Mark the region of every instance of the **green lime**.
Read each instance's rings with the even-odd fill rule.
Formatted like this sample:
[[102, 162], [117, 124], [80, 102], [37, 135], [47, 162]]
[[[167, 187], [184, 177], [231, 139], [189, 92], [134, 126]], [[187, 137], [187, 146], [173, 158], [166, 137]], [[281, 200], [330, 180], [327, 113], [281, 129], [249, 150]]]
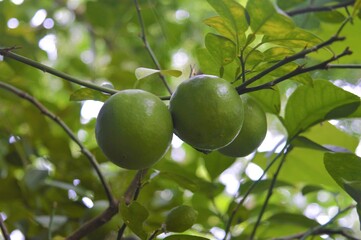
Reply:
[[198, 215], [197, 211], [192, 208], [192, 207], [184, 205], [180, 205], [170, 210], [170, 211], [166, 217], [165, 224], [166, 231], [171, 232], [183, 232], [192, 227], [196, 221]]
[[96, 139], [100, 148], [110, 161], [123, 168], [130, 169], [142, 169], [150, 167], [164, 155], [169, 147], [172, 138], [173, 130], [171, 115], [166, 105], [156, 96], [146, 91], [133, 89], [124, 90], [110, 97], [105, 103], [101, 109], [98, 116], [95, 129]]
[[247, 156], [258, 148], [264, 139], [266, 135], [267, 131], [267, 121], [265, 113], [260, 105], [253, 99], [249, 96], [241, 96], [244, 104], [244, 118], [243, 125], [239, 133], [233, 142], [218, 151], [225, 155], [235, 157], [240, 157]]
[[181, 83], [173, 94], [170, 100], [170, 110], [172, 115], [175, 132], [183, 141], [198, 149], [205, 150], [213, 150], [218, 149], [230, 143], [236, 136], [239, 132], [243, 121], [243, 103], [237, 92], [231, 84], [222, 78], [208, 75], [199, 75]]

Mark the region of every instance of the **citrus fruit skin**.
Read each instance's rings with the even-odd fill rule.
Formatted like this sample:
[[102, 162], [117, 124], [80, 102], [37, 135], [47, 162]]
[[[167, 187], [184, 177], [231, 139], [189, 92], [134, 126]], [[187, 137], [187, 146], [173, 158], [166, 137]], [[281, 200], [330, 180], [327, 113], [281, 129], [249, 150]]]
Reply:
[[236, 157], [242, 157], [248, 155], [258, 148], [264, 139], [266, 135], [267, 131], [267, 121], [265, 113], [259, 104], [253, 99], [249, 96], [241, 96], [243, 100], [244, 104], [244, 118], [243, 125], [239, 133], [235, 139], [230, 144], [218, 151], [227, 156]]
[[196, 222], [198, 214], [198, 212], [191, 207], [189, 206], [184, 205], [180, 205], [170, 210], [170, 211], [166, 217], [165, 224], [166, 231], [171, 232], [183, 232], [192, 227], [195, 222]]
[[170, 110], [172, 115], [175, 132], [181, 139], [195, 148], [203, 150], [214, 150], [222, 147], [230, 143], [236, 136], [240, 130], [243, 120], [243, 104], [241, 99], [232, 85], [224, 79], [218, 77], [207, 75], [198, 75], [181, 83], [173, 94], [170, 100]]
[[96, 124], [95, 133], [97, 142], [99, 146], [108, 159], [122, 168], [138, 170], [150, 167], [161, 158], [169, 148], [173, 132], [173, 127], [170, 113], [166, 105], [156, 96], [146, 91], [135, 89], [127, 89], [119, 92], [111, 96], [104, 104], [99, 113]]

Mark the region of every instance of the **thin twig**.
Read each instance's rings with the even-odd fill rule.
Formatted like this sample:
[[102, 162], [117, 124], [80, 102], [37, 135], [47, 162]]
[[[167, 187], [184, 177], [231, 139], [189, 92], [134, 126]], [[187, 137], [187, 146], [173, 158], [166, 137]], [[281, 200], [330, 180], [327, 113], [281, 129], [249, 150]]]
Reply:
[[313, 228], [308, 231], [299, 239], [304, 240], [307, 238], [307, 237], [320, 230], [332, 223], [342, 214], [356, 207], [353, 205], [351, 205], [342, 210], [339, 210], [336, 215], [332, 217], [329, 221], [324, 224]]
[[298, 59], [304, 58], [306, 55], [316, 51], [327, 46], [328, 46], [337, 41], [341, 41], [345, 39], [344, 37], [334, 36], [332, 37], [326, 41], [314, 46], [314, 47], [302, 50], [302, 51], [295, 54], [291, 56], [287, 57], [268, 68], [259, 73], [248, 80], [236, 88], [238, 92], [242, 92], [242, 89], [244, 89], [249, 85], [273, 71], [288, 63], [292, 62]]
[[94, 155], [84, 146], [72, 131], [61, 119], [51, 112], [35, 98], [23, 91], [13, 86], [3, 82], [0, 82], [0, 88], [7, 90], [26, 100], [32, 104], [39, 109], [41, 113], [48, 117], [60, 126], [75, 143], [80, 147], [81, 151], [88, 159], [95, 170], [100, 180], [105, 192], [109, 202], [109, 207], [102, 214], [83, 225], [67, 238], [69, 240], [79, 239], [83, 237], [96, 228], [99, 227], [111, 219], [118, 211], [118, 201], [114, 198], [108, 185], [103, 175], [100, 170], [99, 166]]
[[[141, 36], [140, 36], [144, 45], [152, 60], [158, 70], [161, 70], [161, 68], [160, 64], [151, 47], [147, 39], [145, 31], [145, 26], [141, 12], [140, 6], [139, 5], [138, 0], [134, 0], [134, 3], [136, 8], [138, 19], [141, 29]], [[172, 94], [172, 91], [169, 86], [163, 74], [159, 73], [158, 73], [164, 85], [169, 93]]]
[[361, 69], [361, 64], [328, 64], [328, 69]]
[[114, 94], [118, 92], [118, 91], [110, 88], [106, 88], [92, 83], [75, 78], [67, 74], [54, 69], [50, 67], [35, 61], [20, 55], [16, 54], [10, 51], [14, 48], [0, 48], [0, 55], [4, 56], [33, 67], [38, 69], [42, 71], [53, 75], [76, 84], [90, 88], [99, 91], [110, 94]]
[[[345, 229], [340, 229], [326, 228], [322, 228], [312, 233], [310, 236], [329, 235], [340, 235], [344, 237], [349, 240], [361, 240], [360, 238], [357, 238], [348, 233]], [[300, 234], [296, 234], [284, 237], [276, 238], [271, 239], [273, 240], [286, 240], [301, 239], [302, 237], [305, 233], [298, 233]]]
[[52, 211], [50, 217], [48, 228], [48, 240], [51, 240], [52, 238], [52, 234], [53, 222], [57, 206], [57, 202], [54, 202], [53, 205]]
[[314, 12], [320, 12], [331, 11], [336, 9], [345, 7], [353, 5], [355, 2], [355, 0], [350, 0], [336, 4], [327, 6], [310, 6], [303, 8], [286, 11], [286, 14], [290, 16], [294, 16], [296, 15]]
[[77, 240], [82, 238], [87, 235], [92, 231], [98, 228], [111, 220], [113, 216], [115, 216], [118, 212], [119, 208], [118, 207], [118, 203], [114, 203], [113, 205], [109, 205], [109, 207], [102, 213], [96, 217], [90, 220], [84, 224], [69, 236], [65, 239], [68, 240]]
[[339, 35], [351, 18], [347, 18], [340, 26], [335, 34], [327, 40], [310, 48], [306, 48], [303, 50], [291, 56], [287, 57], [268, 68], [259, 73], [240, 85], [236, 88], [239, 94], [240, 93], [244, 93], [244, 89], [248, 86], [266, 75], [275, 70], [289, 63], [299, 59], [304, 58], [309, 54], [313, 52], [315, 52], [322, 48], [326, 47], [338, 41], [342, 41], [346, 38], [344, 37], [340, 37]]
[[[12, 47], [8, 48], [0, 48], [0, 55], [2, 55], [35, 68], [63, 79], [70, 82], [95, 90], [105, 93], [111, 94], [111, 95], [116, 93], [119, 91], [114, 89], [104, 87], [85, 81], [75, 78], [67, 74], [45, 65], [30, 59], [12, 52], [11, 51], [18, 48]], [[162, 100], [169, 100], [171, 96], [160, 96], [158, 97]]]
[[95, 170], [102, 184], [110, 204], [114, 204], [115, 200], [111, 193], [110, 187], [108, 185], [103, 175], [100, 170], [99, 166], [95, 157], [81, 142], [67, 125], [61, 119], [51, 112], [42, 104], [36, 99], [32, 96], [21, 90], [13, 86], [3, 82], [0, 82], [0, 87], [11, 92], [24, 99], [31, 103], [40, 110], [41, 113], [48, 117], [60, 126], [66, 133], [79, 147], [81, 151], [88, 159]]
[[242, 198], [237, 204], [236, 206], [231, 213], [231, 214], [226, 225], [225, 231], [225, 235], [223, 239], [224, 240], [226, 240], [228, 235], [229, 234], [231, 225], [234, 218], [240, 207], [241, 206], [243, 205], [247, 198], [258, 184], [265, 176], [269, 170], [270, 170], [273, 165], [278, 159], [278, 158], [282, 156], [284, 150], [286, 149], [287, 145], [285, 145], [285, 146], [272, 160], [267, 166], [264, 170], [261, 176], [255, 181], [252, 184], [247, 190]]
[[270, 186], [268, 190], [266, 198], [262, 206], [261, 210], [259, 214], [256, 222], [253, 228], [252, 232], [250, 236], [250, 240], [253, 240], [255, 236], [256, 232], [267, 207], [270, 199], [273, 193], [273, 189], [275, 185], [279, 174], [282, 168], [284, 163], [285, 163], [286, 157], [290, 151], [292, 149], [289, 147], [287, 147], [277, 168], [271, 181]]
[[[148, 169], [143, 169], [138, 171], [130, 184], [124, 194], [125, 204], [127, 205], [131, 204], [132, 201], [136, 201], [139, 195], [141, 187], [142, 187], [142, 180], [145, 174], [147, 173]], [[117, 240], [121, 240], [125, 230], [127, 226], [126, 223], [123, 223], [123, 224], [119, 230], [118, 229]]]
[[333, 56], [327, 60], [315, 65], [308, 67], [300, 66], [293, 71], [285, 75], [267, 83], [259, 85], [255, 87], [251, 87], [243, 89], [240, 89], [238, 92], [243, 94], [244, 93], [256, 91], [264, 89], [272, 89], [272, 87], [281, 82], [291, 78], [293, 77], [304, 73], [322, 69], [326, 70], [329, 69], [328, 64], [339, 59], [339, 58], [343, 57], [347, 55], [351, 55], [353, 53], [347, 47], [341, 54]]
[[4, 222], [4, 220], [1, 213], [0, 214], [0, 226], [1, 232], [4, 238], [4, 240], [11, 240], [10, 237], [9, 233], [6, 226]]
[[124, 222], [123, 224], [119, 230], [118, 229], [117, 240], [121, 240], [123, 236], [125, 230], [127, 226]]
[[160, 229], [156, 229], [151, 236], [150, 236], [148, 240], [152, 240], [158, 235], [162, 232], [161, 231]]
[[148, 169], [144, 169], [138, 171], [130, 184], [124, 194], [125, 203], [128, 205], [133, 201], [134, 201], [138, 198], [140, 187], [141, 189], [141, 183], [144, 176], [147, 173]]

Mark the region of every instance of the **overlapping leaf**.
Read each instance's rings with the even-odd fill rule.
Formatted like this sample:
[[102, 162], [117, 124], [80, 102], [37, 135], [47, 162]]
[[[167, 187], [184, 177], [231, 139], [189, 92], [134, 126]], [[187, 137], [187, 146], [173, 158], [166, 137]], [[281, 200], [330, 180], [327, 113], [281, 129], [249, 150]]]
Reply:
[[251, 22], [250, 26], [254, 33], [260, 34], [264, 34], [270, 36], [276, 36], [283, 35], [291, 31], [295, 26], [292, 20], [286, 16], [278, 13], [270, 1], [266, 0], [253, 0], [247, 2], [246, 8], [251, 18]]
[[144, 221], [148, 218], [149, 214], [146, 208], [139, 203], [137, 202], [133, 202], [128, 206], [124, 203], [122, 203], [120, 207], [120, 212], [122, 216], [123, 220], [126, 224], [139, 238], [143, 239], [143, 240], [147, 238], [147, 234], [144, 229], [143, 226]]
[[205, 39], [205, 43], [206, 47], [211, 54], [218, 63], [222, 66], [224, 66], [230, 63], [235, 59], [236, 55], [236, 45], [230, 40], [229, 39], [222, 36], [210, 33], [206, 35]]
[[316, 80], [313, 85], [305, 85], [298, 87], [290, 97], [286, 106], [285, 115], [285, 120], [284, 122], [290, 138], [315, 124], [326, 120], [346, 117], [352, 113], [360, 104], [360, 98], [357, 96], [338, 87], [337, 87], [330, 82], [325, 80]]
[[233, 0], [207, 0], [209, 4], [213, 7], [218, 14], [222, 17], [223, 21], [216, 20], [219, 22], [217, 23], [222, 22], [222, 24], [227, 26], [227, 35], [229, 36], [230, 33], [232, 33], [232, 39], [238, 47], [242, 44], [242, 40], [244, 40], [244, 34], [248, 28], [249, 24], [249, 20], [248, 15], [244, 7], [237, 2]]

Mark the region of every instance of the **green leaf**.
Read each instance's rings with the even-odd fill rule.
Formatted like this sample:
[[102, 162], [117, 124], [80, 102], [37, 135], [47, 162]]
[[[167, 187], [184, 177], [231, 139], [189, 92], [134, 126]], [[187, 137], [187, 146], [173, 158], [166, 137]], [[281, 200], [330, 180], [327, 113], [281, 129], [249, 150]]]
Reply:
[[[313, 125], [326, 120], [338, 118], [346, 117], [350, 114], [349, 107], [350, 103], [355, 105], [360, 103], [359, 97], [338, 87], [337, 87], [330, 82], [325, 80], [318, 80], [314, 82], [313, 86], [309, 85], [305, 85], [298, 87], [290, 97], [286, 106], [285, 113], [285, 120], [284, 122], [290, 138], [305, 130]], [[337, 113], [333, 112], [337, 109]]]
[[248, 56], [245, 58], [246, 64], [246, 68], [253, 69], [259, 65], [259, 64], [265, 60], [264, 56], [262, 52], [251, 47], [247, 47], [244, 52], [244, 56]]
[[249, 25], [249, 20], [248, 15], [244, 7], [237, 2], [233, 0], [207, 0], [208, 2], [223, 19], [225, 24], [229, 27], [226, 27], [231, 31], [233, 36], [232, 40], [236, 43], [237, 47], [240, 47], [242, 43], [245, 39], [244, 38], [244, 34], [247, 30]]
[[312, 33], [309, 32], [300, 28], [295, 28], [284, 34], [276, 35], [267, 35], [263, 37], [262, 42], [265, 43], [271, 43], [282, 46], [282, 47], [295, 48], [300, 48], [311, 47], [318, 44], [322, 42], [322, 39], [321, 39]]
[[[254, 194], [259, 194], [266, 193], [270, 187], [271, 185], [272, 180], [270, 179], [264, 179], [266, 180], [261, 180], [257, 183], [252, 192]], [[240, 194], [243, 195], [250, 187], [254, 182], [255, 181], [248, 181], [244, 183], [243, 182], [240, 188]], [[285, 181], [276, 181], [274, 188], [283, 187], [293, 187], [291, 184]]]
[[284, 58], [292, 55], [295, 53], [292, 49], [284, 47], [273, 47], [268, 49], [262, 54], [264, 54], [264, 58], [267, 62], [271, 62], [278, 61], [284, 59]]
[[306, 2], [303, 0], [277, 0], [277, 5], [284, 10], [293, 9], [291, 8], [299, 7], [300, 4], [304, 4]]
[[173, 172], [161, 171], [159, 174], [160, 177], [163, 177], [171, 180], [178, 184], [180, 186], [193, 192], [197, 191], [199, 188], [199, 187], [196, 182], [189, 178], [180, 174], [177, 174]]
[[286, 34], [292, 30], [295, 26], [292, 20], [288, 17], [284, 15], [279, 14], [271, 2], [267, 0], [253, 0], [247, 2], [246, 8], [250, 16], [251, 22], [250, 26], [254, 33], [259, 34], [264, 34], [270, 36], [277, 36]]
[[86, 196], [90, 197], [94, 195], [93, 194], [92, 191], [87, 190], [79, 186], [75, 186], [72, 184], [71, 184], [64, 182], [50, 179], [46, 179], [44, 182], [44, 184], [50, 187], [53, 187], [61, 189], [66, 190], [66, 191], [71, 190], [75, 191], [78, 195], [82, 196]]
[[252, 97], [255, 97], [262, 107], [265, 112], [267, 112], [278, 115], [280, 111], [281, 105], [281, 98], [279, 90], [277, 86], [276, 86], [272, 88], [274, 89], [265, 89], [261, 91], [257, 91], [249, 93]]
[[[236, 43], [235, 34], [233, 30], [231, 29], [230, 28], [222, 17], [218, 16], [213, 16], [215, 17], [211, 17], [205, 20], [204, 21], [205, 24], [215, 29], [220, 34], [224, 37], [225, 37]], [[245, 38], [245, 36], [241, 38]]]
[[336, 10], [332, 11], [319, 12], [315, 14], [317, 17], [318, 18], [322, 21], [330, 23], [342, 23], [346, 18], [343, 14], [338, 11], [334, 11]]
[[360, 12], [361, 6], [361, 0], [356, 0], [353, 7], [352, 17], [355, 17], [357, 13], [358, 14]]
[[178, 234], [175, 234], [168, 236], [163, 239], [166, 240], [208, 240], [210, 239], [198, 236], [192, 235]]
[[107, 29], [110, 26], [112, 26], [115, 20], [115, 15], [112, 10], [113, 10], [110, 5], [101, 2], [97, 2], [89, 1], [91, 2], [87, 2], [86, 7], [85, 16], [88, 21], [94, 26], [101, 28]]
[[[219, 76], [220, 72], [221, 65], [217, 62], [216, 62], [214, 58], [206, 48], [201, 48], [196, 50], [198, 51], [196, 52], [198, 61], [199, 62], [200, 68], [203, 73], [212, 75]], [[235, 60], [233, 62], [224, 67], [224, 71], [223, 78], [231, 82], [235, 79], [235, 77], [236, 69], [239, 67]]]
[[45, 179], [49, 176], [49, 172], [48, 170], [38, 169], [31, 167], [32, 168], [27, 168], [25, 171], [24, 180], [26, 185], [29, 189], [34, 190], [38, 188], [44, 184]]
[[269, 221], [273, 223], [285, 224], [285, 219], [287, 219], [287, 224], [301, 226], [307, 228], [312, 228], [320, 225], [314, 220], [310, 219], [305, 216], [301, 214], [291, 213], [276, 213], [267, 219], [267, 221]]
[[303, 187], [301, 191], [302, 193], [302, 195], [307, 195], [307, 194], [320, 191], [325, 190], [324, 187], [320, 186], [312, 185], [307, 185]]
[[41, 216], [35, 216], [35, 219], [41, 226], [45, 228], [49, 228], [50, 222], [51, 220], [52, 222], [51, 227], [51, 231], [55, 231], [57, 230], [65, 224], [68, 220], [67, 216], [57, 215], [50, 217], [52, 216], [43, 215], [39, 215]]
[[218, 63], [222, 66], [224, 66], [230, 63], [235, 59], [236, 55], [236, 45], [230, 40], [229, 39], [222, 36], [211, 33], [208, 33], [205, 38], [205, 45], [207, 49]]
[[[270, 73], [271, 76], [277, 77], [281, 77], [291, 72], [296, 70], [300, 66], [294, 62], [290, 62], [282, 66], [271, 72]], [[291, 78], [290, 79], [294, 81], [296, 81], [302, 84], [311, 84], [311, 86], [313, 82], [312, 78], [309, 73], [304, 73], [306, 74], [302, 74], [294, 76]], [[263, 66], [266, 67], [267, 65]]]
[[0, 178], [0, 187], [0, 193], [1, 199], [0, 197], [0, 202], [13, 201], [22, 197], [22, 191], [21, 191], [19, 183], [15, 177], [10, 175], [6, 178]]
[[302, 136], [297, 136], [296, 138], [292, 140], [292, 146], [296, 147], [305, 148], [322, 151], [329, 151], [331, 150], [313, 141], [306, 137]]
[[140, 67], [135, 70], [135, 75], [138, 81], [139, 80], [140, 80], [147, 77], [157, 73], [160, 73], [164, 75], [169, 76], [177, 77], [181, 76], [182, 72], [178, 70], [162, 70], [146, 68]]
[[[287, 156], [286, 160], [279, 175], [278, 180], [293, 183], [314, 185], [318, 185], [322, 186], [326, 189], [333, 191], [339, 191], [339, 188], [325, 168], [323, 163], [324, 151], [315, 150], [306, 148], [293, 148], [291, 152]], [[350, 135], [344, 132], [327, 122], [315, 125], [302, 135], [321, 145], [325, 145], [330, 144], [347, 148], [352, 151], [354, 151], [358, 145], [359, 141], [356, 137]], [[274, 156], [275, 155], [267, 156], [266, 154], [258, 153], [252, 161], [264, 169]], [[270, 169], [270, 174], [274, 173], [276, 166], [275, 166]]]
[[[310, 219], [305, 216], [301, 214], [293, 213], [281, 212], [277, 213], [262, 221], [258, 228], [258, 232], [257, 237], [260, 239], [272, 239], [284, 236], [287, 236], [297, 234], [301, 232], [306, 232], [315, 227], [320, 225], [314, 220]], [[248, 229], [247, 227], [244, 233], [249, 234], [251, 230], [250, 227], [254, 227], [251, 225]]]
[[214, 180], [225, 170], [233, 164], [236, 159], [236, 158], [225, 156], [217, 151], [215, 151], [209, 154], [205, 155], [204, 154], [203, 160], [204, 158], [204, 164], [208, 172], [208, 173], [212, 180]]
[[342, 188], [359, 204], [361, 201], [361, 174], [360, 176], [361, 168], [361, 158], [353, 154], [349, 153], [325, 153], [324, 158], [324, 163], [326, 168], [328, 172], [331, 176], [337, 183]]
[[120, 211], [122, 218], [124, 222], [139, 238], [144, 239], [142, 240], [147, 239], [147, 234], [144, 229], [143, 225], [144, 221], [148, 218], [149, 214], [146, 208], [139, 203], [137, 202], [133, 202], [129, 205], [127, 206], [123, 201], [121, 204]]
[[101, 101], [103, 102], [107, 100], [110, 96], [110, 95], [88, 88], [80, 88], [72, 93], [70, 96], [70, 100], [73, 101], [77, 101], [92, 100]]

